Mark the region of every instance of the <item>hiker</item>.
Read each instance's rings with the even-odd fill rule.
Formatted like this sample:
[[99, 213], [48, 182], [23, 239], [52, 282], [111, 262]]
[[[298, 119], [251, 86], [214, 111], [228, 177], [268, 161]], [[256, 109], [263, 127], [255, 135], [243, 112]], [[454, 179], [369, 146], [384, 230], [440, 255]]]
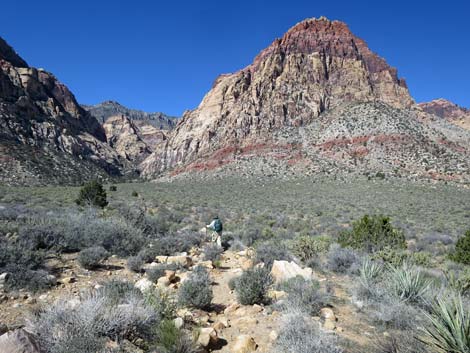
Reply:
[[219, 246], [221, 247], [222, 246], [221, 242], [221, 238], [223, 229], [223, 226], [221, 221], [218, 216], [215, 216], [212, 221], [209, 225], [206, 225], [206, 229], [211, 229], [212, 231], [211, 237], [211, 241], [215, 243]]

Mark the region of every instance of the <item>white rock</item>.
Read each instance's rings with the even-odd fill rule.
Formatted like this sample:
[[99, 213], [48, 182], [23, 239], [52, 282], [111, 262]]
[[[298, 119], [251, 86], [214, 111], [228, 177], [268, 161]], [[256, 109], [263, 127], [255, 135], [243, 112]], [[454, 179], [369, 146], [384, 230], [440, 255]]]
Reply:
[[271, 274], [275, 281], [277, 283], [293, 278], [297, 276], [300, 276], [307, 280], [312, 279], [312, 273], [313, 273], [312, 269], [307, 267], [303, 269], [298, 265], [294, 262], [283, 261], [279, 261], [275, 260], [272, 267]]
[[207, 327], [209, 328], [201, 328], [199, 334], [197, 342], [203, 347], [207, 347], [211, 344], [217, 343], [218, 339], [217, 333], [215, 329], [211, 327]]
[[247, 335], [239, 335], [236, 339], [230, 351], [232, 353], [250, 353], [255, 351], [257, 347], [257, 345], [255, 341], [251, 336]]
[[136, 282], [134, 286], [140, 290], [142, 292], [143, 292], [147, 291], [153, 287], [153, 283], [149, 280], [147, 278], [143, 278]]
[[22, 329], [12, 331], [8, 332], [0, 336], [0, 353], [40, 353], [39, 347], [37, 343], [32, 335], [26, 331]]
[[178, 317], [174, 319], [174, 323], [175, 327], [179, 329], [183, 327], [184, 325], [184, 320], [180, 317]]

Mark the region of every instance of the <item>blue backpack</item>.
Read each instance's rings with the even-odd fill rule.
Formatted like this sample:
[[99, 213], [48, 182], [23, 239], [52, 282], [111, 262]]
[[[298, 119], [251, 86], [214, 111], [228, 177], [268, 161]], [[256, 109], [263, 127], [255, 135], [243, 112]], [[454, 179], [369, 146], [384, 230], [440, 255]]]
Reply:
[[221, 223], [220, 219], [216, 219], [214, 225], [214, 230], [219, 233], [220, 232], [222, 232], [223, 228], [222, 221]]

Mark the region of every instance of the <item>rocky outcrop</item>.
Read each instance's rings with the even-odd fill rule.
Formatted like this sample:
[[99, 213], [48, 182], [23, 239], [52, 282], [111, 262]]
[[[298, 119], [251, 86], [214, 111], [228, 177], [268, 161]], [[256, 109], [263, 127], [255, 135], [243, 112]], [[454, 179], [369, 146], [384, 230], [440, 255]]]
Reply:
[[107, 121], [110, 117], [123, 115], [127, 117], [135, 123], [152, 126], [160, 130], [169, 130], [173, 129], [177, 122], [177, 118], [160, 112], [150, 113], [138, 110], [128, 108], [115, 101], [107, 101], [94, 105], [83, 105], [84, 108], [92, 114], [99, 122], [103, 123]]
[[[153, 150], [153, 146], [163, 141], [165, 137], [164, 133], [152, 126], [144, 125], [140, 127], [129, 118], [123, 115], [109, 117], [103, 125], [108, 143], [121, 157], [130, 162], [137, 163], [148, 157]], [[145, 130], [145, 135], [141, 132]]]
[[1, 39], [0, 44], [0, 134], [0, 181], [8, 183], [20, 183], [35, 184], [45, 182], [78, 182], [84, 179], [98, 176], [121, 175], [124, 166], [118, 155], [107, 143], [105, 132], [97, 120], [80, 106], [71, 92], [50, 73], [43, 70], [30, 67]]
[[183, 165], [209, 155], [215, 151], [228, 146], [234, 149], [260, 141], [265, 141], [273, 131], [285, 126], [302, 126], [312, 121], [323, 112], [347, 102], [358, 102], [381, 101], [396, 107], [407, 108], [413, 104], [404, 80], [398, 78], [396, 70], [392, 68], [381, 58], [368, 49], [364, 41], [353, 35], [344, 23], [321, 18], [305, 20], [292, 28], [281, 38], [277, 39], [257, 56], [252, 64], [236, 73], [223, 75], [217, 78], [212, 89], [204, 98], [198, 108], [185, 114], [166, 143], [141, 165], [144, 175], [153, 176], [167, 169]]
[[467, 130], [470, 130], [470, 110], [459, 106], [445, 99], [437, 99], [430, 102], [423, 103], [417, 104], [421, 109], [426, 112], [447, 120], [450, 122]]

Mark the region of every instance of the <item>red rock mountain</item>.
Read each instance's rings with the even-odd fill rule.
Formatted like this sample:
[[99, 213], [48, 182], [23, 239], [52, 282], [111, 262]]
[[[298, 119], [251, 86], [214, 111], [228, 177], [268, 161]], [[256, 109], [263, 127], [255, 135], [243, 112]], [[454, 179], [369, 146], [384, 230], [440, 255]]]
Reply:
[[234, 149], [263, 141], [274, 131], [286, 126], [301, 126], [311, 122], [323, 112], [349, 102], [367, 102], [380, 101], [399, 108], [409, 108], [414, 104], [404, 80], [397, 77], [397, 71], [369, 49], [364, 41], [354, 35], [344, 23], [321, 18], [306, 20], [294, 26], [281, 38], [276, 40], [256, 57], [251, 65], [235, 73], [222, 75], [216, 79], [212, 89], [205, 97], [197, 109], [187, 112], [170, 136], [165, 146], [159, 149], [141, 165], [144, 175], [153, 176], [167, 169], [185, 165], [202, 158], [208, 158], [227, 147]]
[[448, 120], [448, 121], [465, 129], [470, 130], [470, 110], [459, 106], [445, 99], [437, 99], [430, 102], [422, 103], [417, 105], [424, 111], [430, 114], [432, 114]]
[[151, 178], [161, 175], [175, 175], [198, 172], [243, 175], [336, 174], [368, 174], [385, 173], [400, 176], [461, 181], [470, 181], [470, 133], [419, 109], [411, 98], [404, 80], [399, 78], [396, 70], [369, 49], [364, 41], [354, 35], [344, 23], [321, 18], [305, 20], [291, 28], [282, 38], [276, 40], [256, 57], [251, 65], [237, 72], [219, 76], [210, 90], [196, 109], [185, 113], [175, 129], [170, 132], [166, 142], [157, 146], [155, 152], [140, 165], [143, 176]]

